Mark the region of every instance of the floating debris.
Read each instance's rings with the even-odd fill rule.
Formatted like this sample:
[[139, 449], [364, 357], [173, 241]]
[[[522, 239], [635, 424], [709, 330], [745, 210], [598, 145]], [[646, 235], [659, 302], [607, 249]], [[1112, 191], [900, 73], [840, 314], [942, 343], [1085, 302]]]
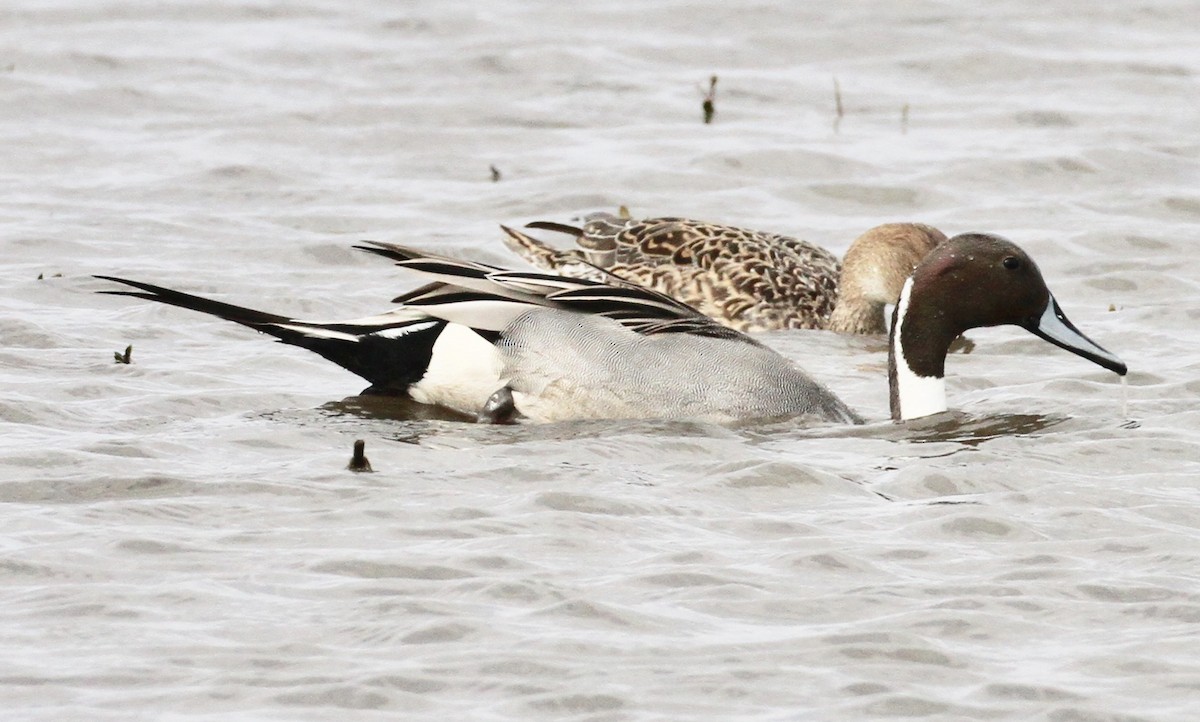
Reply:
[[624, 205], [620, 205], [618, 209], [618, 217], [625, 220], [629, 220], [633, 218], [628, 208]]
[[714, 74], [710, 79], [710, 85], [702, 104], [704, 124], [711, 124], [715, 113], [715, 101], [716, 85], [719, 78]]
[[39, 274], [36, 280], [44, 280], [44, 274], [40, 273]]
[[364, 452], [365, 448], [365, 441], [360, 439], [354, 442], [353, 455], [347, 467], [348, 470], [356, 472], [373, 472], [371, 465]]
[[494, 165], [490, 165], [491, 179], [494, 182], [499, 182], [502, 176], [500, 170]]
[[114, 352], [114, 359], [116, 363], [127, 364], [131, 364], [132, 345], [128, 345], [124, 351], [125, 352]]

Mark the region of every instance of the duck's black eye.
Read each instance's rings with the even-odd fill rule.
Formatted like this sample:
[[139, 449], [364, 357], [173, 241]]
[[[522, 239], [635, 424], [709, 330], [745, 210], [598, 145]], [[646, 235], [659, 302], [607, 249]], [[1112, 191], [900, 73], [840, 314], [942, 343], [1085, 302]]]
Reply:
[[1021, 266], [1021, 262], [1019, 258], [1013, 256], [1009, 256], [1004, 258], [1002, 262], [1005, 268], [1012, 270], [1019, 268]]

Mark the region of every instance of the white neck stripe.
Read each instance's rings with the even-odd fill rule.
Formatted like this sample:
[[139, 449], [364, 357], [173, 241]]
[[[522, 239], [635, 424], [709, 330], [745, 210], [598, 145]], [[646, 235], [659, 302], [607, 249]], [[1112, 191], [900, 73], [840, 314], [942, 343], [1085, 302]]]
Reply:
[[893, 350], [896, 367], [897, 399], [899, 404], [901, 420], [918, 418], [942, 412], [947, 409], [944, 378], [920, 376], [913, 371], [903, 353], [901, 338], [905, 324], [913, 282], [911, 277], [906, 280], [897, 303], [896, 327], [893, 331]]

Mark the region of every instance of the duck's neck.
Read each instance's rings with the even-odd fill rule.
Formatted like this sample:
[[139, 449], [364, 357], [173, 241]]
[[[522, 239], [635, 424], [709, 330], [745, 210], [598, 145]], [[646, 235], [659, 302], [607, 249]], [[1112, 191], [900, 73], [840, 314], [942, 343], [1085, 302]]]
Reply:
[[941, 335], [928, 328], [921, 313], [924, 309], [912, 307], [911, 300], [913, 281], [911, 277], [904, 284], [895, 308], [889, 342], [889, 377], [891, 416], [894, 421], [913, 419], [946, 411], [944, 364], [948, 341], [942, 343]]
[[882, 334], [887, 330], [884, 321], [883, 305], [875, 303], [859, 297], [853, 297], [843, 288], [840, 292], [834, 309], [825, 328], [833, 332], [855, 334]]

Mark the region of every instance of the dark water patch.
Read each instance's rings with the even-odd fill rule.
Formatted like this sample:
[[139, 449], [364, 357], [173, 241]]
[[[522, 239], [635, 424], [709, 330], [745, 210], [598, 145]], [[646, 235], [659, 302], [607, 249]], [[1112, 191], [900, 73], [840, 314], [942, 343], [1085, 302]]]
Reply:
[[1143, 236], [1130, 235], [1126, 237], [1126, 242], [1131, 246], [1142, 250], [1159, 251], [1164, 251], [1172, 248], [1172, 244], [1166, 241], [1159, 239]]
[[17, 367], [32, 362], [27, 357], [20, 354], [14, 354], [11, 349], [45, 350], [63, 347], [64, 339], [59, 335], [48, 331], [38, 324], [31, 321], [18, 318], [2, 318], [0, 322], [0, 338], [4, 338], [4, 344], [7, 350], [5, 354], [12, 359]]
[[[47, 421], [47, 414], [44, 408], [40, 409], [26, 402], [6, 401], [0, 399], [0, 421], [22, 425], [44, 425]], [[40, 466], [45, 460], [45, 456], [39, 456], [33, 461], [28, 461], [29, 457], [23, 462], [15, 462]], [[15, 459], [5, 459], [5, 463], [13, 464]]]
[[[302, 252], [319, 263], [324, 267], [335, 266], [349, 266], [356, 267], [360, 265], [359, 261], [362, 254], [343, 244], [324, 243], [322, 244], [309, 244], [302, 247]], [[311, 218], [306, 220], [311, 223]]]
[[501, 582], [484, 587], [483, 594], [492, 599], [506, 603], [513, 603], [532, 604], [543, 600], [547, 597], [559, 597], [557, 593], [546, 588], [544, 584], [522, 581], [518, 582]]
[[153, 458], [153, 455], [142, 447], [142, 443], [110, 441], [97, 443], [83, 448], [85, 452], [123, 458], [142, 459]]
[[1152, 76], [1163, 76], [1185, 78], [1191, 78], [1195, 73], [1189, 68], [1185, 66], [1170, 64], [1138, 63], [1129, 63], [1126, 67], [1131, 72], [1138, 74]]
[[47, 503], [80, 504], [102, 501], [130, 500], [192, 495], [202, 493], [204, 485], [196, 481], [164, 475], [145, 475], [131, 478], [107, 478], [85, 481], [44, 480], [25, 482], [9, 482], [0, 484], [0, 503]]
[[980, 540], [991, 539], [1004, 539], [1020, 536], [1018, 528], [1003, 520], [974, 515], [976, 516], [962, 516], [943, 522], [940, 526], [941, 531], [948, 536]]
[[1144, 618], [1162, 620], [1168, 622], [1174, 622], [1186, 625], [1193, 625], [1200, 624], [1200, 604], [1179, 604], [1165, 605], [1151, 604], [1137, 609], [1135, 613]]
[[821, 535], [820, 529], [814, 526], [794, 521], [764, 518], [752, 517], [738, 520], [737, 527], [741, 533], [766, 540], [787, 539], [802, 537], [816, 537]]
[[[728, 175], [732, 166], [738, 174], [756, 177], [789, 174], [802, 167], [805, 177], [811, 180], [866, 176], [877, 169], [872, 164], [852, 160], [841, 154], [821, 151], [810, 148], [769, 148], [749, 147], [738, 149], [733, 156], [726, 152], [713, 152], [700, 155], [693, 163], [694, 167], [708, 172]], [[762, 228], [767, 231], [788, 232], [785, 228], [774, 229]], [[848, 243], [851, 238], [838, 239]]]
[[753, 460], [749, 461], [728, 462], [698, 469], [707, 477], [718, 480], [721, 485], [741, 489], [761, 487], [771, 488], [812, 487], [830, 491], [837, 487], [854, 487], [850, 484], [829, 474], [823, 474], [811, 469], [783, 461]]
[[1110, 292], [1131, 293], [1137, 291], [1139, 287], [1136, 281], [1128, 278], [1124, 278], [1117, 276], [1109, 276], [1101, 278], [1091, 278], [1085, 281], [1085, 285], [1100, 291]]
[[1166, 601], [1181, 598], [1181, 594], [1168, 589], [1157, 587], [1135, 587], [1100, 584], [1082, 584], [1077, 587], [1078, 591], [1090, 598], [1100, 601], [1124, 604]]
[[472, 578], [477, 575], [466, 571], [438, 565], [428, 565], [420, 566], [362, 560], [345, 560], [318, 563], [312, 566], [312, 571], [318, 573], [354, 577], [366, 579], [404, 579], [438, 581]]
[[185, 553], [193, 553], [200, 550], [195, 548], [173, 543], [152, 539], [127, 539], [117, 543], [116, 548], [121, 551], [142, 555], [173, 555]]
[[529, 568], [530, 565], [525, 561], [515, 558], [496, 555], [488, 555], [484, 556], [477, 556], [464, 559], [463, 563], [478, 569], [487, 570], [520, 570]]
[[938, 667], [964, 667], [963, 663], [957, 662], [947, 655], [938, 651], [927, 649], [907, 647], [877, 646], [864, 646], [860, 644], [843, 644], [837, 645], [837, 654], [860, 663], [883, 660], [891, 660], [903, 663], [923, 665]]
[[440, 644], [458, 642], [470, 636], [476, 631], [473, 626], [454, 623], [432, 625], [405, 635], [400, 640], [406, 644]]
[[884, 684], [872, 682], [861, 682], [844, 686], [840, 689], [845, 694], [857, 697], [891, 693], [891, 688]]
[[573, 599], [557, 603], [537, 611], [535, 615], [541, 617], [566, 617], [585, 624], [590, 628], [598, 627], [625, 630], [641, 625], [629, 615], [616, 611], [610, 606], [578, 599]]
[[386, 695], [376, 692], [362, 690], [356, 687], [347, 687], [343, 686], [311, 691], [299, 691], [274, 696], [274, 701], [286, 706], [323, 708], [330, 707], [349, 710], [372, 710], [381, 709], [389, 705], [391, 699]]
[[406, 675], [391, 674], [370, 678], [363, 681], [365, 685], [399, 691], [417, 695], [425, 695], [446, 690], [450, 685], [446, 682], [431, 678]]
[[743, 586], [741, 582], [708, 574], [696, 572], [682, 572], [676, 572], [653, 574], [636, 577], [636, 581], [653, 586], [677, 589], [696, 587], [719, 587], [734, 584]]
[[1016, 113], [1013, 117], [1018, 125], [1043, 128], [1068, 128], [1073, 127], [1077, 124], [1066, 114], [1058, 111], [1046, 110], [1033, 110]]
[[1044, 581], [1067, 578], [1072, 574], [1066, 570], [1060, 569], [1034, 569], [1030, 570], [1016, 571], [998, 575], [994, 579], [998, 582], [1015, 582]]
[[790, 560], [789, 566], [801, 573], [821, 572], [841, 575], [846, 574], [867, 572], [873, 570], [873, 565], [867, 564], [861, 559], [845, 554], [833, 552], [814, 554], [806, 554]]
[[1126, 714], [1118, 712], [1103, 711], [1078, 707], [1060, 707], [1049, 711], [1046, 716], [1047, 722], [1161, 722], [1161, 718], [1146, 717], [1134, 714]]
[[1195, 218], [1200, 217], [1200, 198], [1190, 197], [1171, 197], [1163, 200], [1163, 205], [1168, 209], [1181, 215]]
[[817, 184], [809, 187], [814, 194], [836, 201], [844, 201], [876, 209], [880, 207], [905, 208], [915, 207], [921, 199], [921, 192], [913, 188], [901, 187], [875, 186], [843, 183], [841, 184]]
[[555, 511], [575, 512], [594, 515], [625, 517], [658, 516], [665, 514], [672, 515], [679, 513], [666, 508], [659, 508], [616, 500], [605, 496], [561, 491], [557, 492], [547, 492], [537, 495], [534, 504]]
[[540, 712], [551, 712], [555, 714], [562, 714], [579, 715], [583, 714], [592, 715], [599, 713], [612, 712], [626, 708], [627, 702], [622, 698], [608, 694], [581, 694], [577, 693], [548, 696], [528, 702], [528, 706]]
[[[412, 529], [414, 528], [407, 528], [399, 530], [395, 533], [408, 537], [422, 539], [469, 539], [478, 538], [479, 534], [475, 532], [455, 528], [435, 527]], [[390, 514], [387, 518], [394, 518], [395, 514]]]
[[923, 697], [903, 695], [892, 695], [864, 706], [863, 710], [866, 714], [892, 718], [918, 718], [936, 715], [945, 715], [958, 720], [991, 718], [993, 714], [987, 709], [972, 709]]
[[47, 579], [60, 576], [59, 571], [49, 565], [27, 563], [11, 559], [0, 559], [0, 576], [9, 579], [24, 577], [28, 577], [40, 579]]
[[917, 622], [912, 625], [913, 630], [930, 630], [937, 638], [964, 637], [971, 636], [977, 638], [984, 636], [981, 625], [961, 618], [935, 618]]
[[276, 187], [289, 184], [285, 182], [285, 178], [275, 171], [262, 166], [254, 166], [242, 164], [231, 164], [214, 167], [204, 172], [201, 177], [228, 182], [249, 187]]

